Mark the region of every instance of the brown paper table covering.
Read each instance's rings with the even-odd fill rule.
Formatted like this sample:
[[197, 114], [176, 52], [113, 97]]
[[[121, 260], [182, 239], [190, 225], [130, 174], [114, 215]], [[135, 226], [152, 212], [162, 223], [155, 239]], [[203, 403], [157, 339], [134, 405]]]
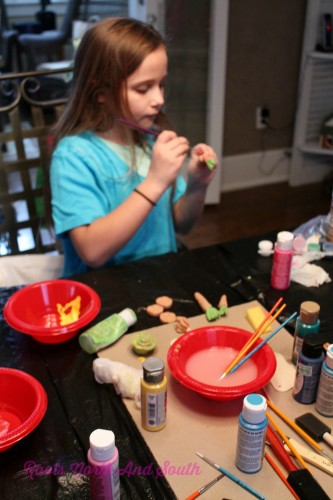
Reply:
[[[168, 397], [167, 426], [159, 432], [148, 432], [141, 427], [141, 415], [133, 400], [124, 400], [129, 412], [163, 471], [178, 498], [183, 499], [218, 475], [216, 471], [194, 454], [199, 451], [247, 483], [270, 500], [287, 500], [293, 497], [265, 459], [262, 470], [255, 474], [245, 474], [238, 470], [234, 463], [236, 446], [238, 418], [242, 408], [242, 398], [228, 402], [218, 402], [207, 399], [184, 387], [173, 378], [166, 363], [166, 375], [168, 379]], [[205, 315], [200, 315], [189, 319], [191, 329], [212, 325], [225, 325], [238, 327], [251, 331], [251, 327], [245, 317], [246, 309], [260, 303], [255, 301], [229, 308], [227, 315], [212, 323], [207, 322]], [[266, 387], [267, 394], [273, 403], [291, 419], [309, 411], [316, 413], [313, 405], [301, 405], [292, 398], [292, 390], [285, 392], [277, 392], [270, 383]], [[131, 349], [131, 341], [134, 333], [123, 336], [118, 342], [98, 353], [98, 356], [121, 362], [136, 368], [141, 368], [141, 362]], [[202, 496], [207, 500], [213, 500], [225, 498], [239, 500], [251, 498], [251, 494], [227, 478], [224, 478]], [[158, 345], [153, 355], [162, 358], [165, 362], [171, 341], [180, 336], [175, 331], [173, 323], [144, 330], [157, 337]], [[293, 338], [286, 330], [282, 329], [269, 343], [274, 351], [281, 354], [290, 362]], [[333, 491], [333, 477], [315, 467], [309, 466], [315, 477], [329, 496]], [[278, 416], [270, 412], [286, 434], [295, 438], [304, 445], [304, 441], [286, 424]], [[270, 449], [266, 449], [285, 473], [286, 471]], [[329, 426], [333, 425], [331, 419], [318, 415]], [[153, 473], [148, 464], [142, 464], [148, 474]], [[323, 447], [333, 455], [333, 450], [322, 443]], [[272, 328], [279, 324], [274, 322]]]

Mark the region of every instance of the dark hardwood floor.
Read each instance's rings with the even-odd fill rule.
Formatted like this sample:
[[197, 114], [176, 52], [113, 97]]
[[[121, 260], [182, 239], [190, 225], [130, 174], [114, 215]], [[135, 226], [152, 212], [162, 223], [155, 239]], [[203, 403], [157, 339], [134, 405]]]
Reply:
[[297, 187], [291, 187], [286, 183], [282, 183], [230, 192], [222, 193], [220, 204], [206, 206], [200, 220], [188, 235], [182, 237], [181, 241], [189, 248], [195, 248], [252, 236], [267, 232], [294, 229], [317, 215], [326, 215], [330, 210], [332, 186], [331, 181], [327, 180], [321, 183]]

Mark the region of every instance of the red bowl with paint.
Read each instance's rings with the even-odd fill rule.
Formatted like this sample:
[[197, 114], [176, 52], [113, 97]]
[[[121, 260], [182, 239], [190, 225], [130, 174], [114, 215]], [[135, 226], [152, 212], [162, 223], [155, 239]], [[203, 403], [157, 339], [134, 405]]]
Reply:
[[[11, 327], [20, 332], [30, 335], [36, 340], [45, 343], [53, 344], [66, 341], [74, 337], [78, 331], [87, 325], [96, 317], [100, 310], [101, 304], [100, 298], [94, 290], [85, 284], [72, 280], [47, 280], [49, 281], [38, 282], [20, 289], [12, 295], [5, 305], [4, 310], [4, 317], [6, 321]], [[80, 309], [78, 318], [66, 324], [61, 325], [61, 316], [58, 310], [58, 303], [66, 313], [71, 313], [71, 306], [64, 310], [65, 306], [75, 300], [79, 295], [80, 299]]]
[[38, 425], [44, 417], [47, 407], [48, 402], [46, 392], [40, 383], [33, 377], [29, 374], [16, 369], [6, 368], [0, 368], [0, 452], [7, 450], [9, 448], [32, 432]]
[[[190, 331], [179, 338], [172, 344], [168, 351], [167, 362], [171, 373], [181, 384], [209, 399], [220, 401], [226, 401], [236, 399], [257, 391], [264, 387], [272, 378], [276, 369], [276, 359], [274, 353], [267, 343], [238, 369], [233, 373], [227, 375], [223, 380], [219, 380], [225, 369], [253, 334], [240, 328], [225, 326], [209, 326]], [[258, 339], [251, 349], [255, 347], [262, 341]]]

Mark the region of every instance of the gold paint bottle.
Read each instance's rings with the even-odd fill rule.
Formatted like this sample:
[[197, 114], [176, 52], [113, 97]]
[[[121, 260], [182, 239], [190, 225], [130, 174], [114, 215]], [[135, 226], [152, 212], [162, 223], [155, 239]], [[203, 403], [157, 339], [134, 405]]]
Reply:
[[166, 424], [167, 400], [167, 380], [164, 374], [164, 363], [161, 359], [153, 357], [148, 357], [143, 364], [143, 377], [141, 381], [141, 422], [143, 428], [149, 431], [158, 431], [164, 428]]

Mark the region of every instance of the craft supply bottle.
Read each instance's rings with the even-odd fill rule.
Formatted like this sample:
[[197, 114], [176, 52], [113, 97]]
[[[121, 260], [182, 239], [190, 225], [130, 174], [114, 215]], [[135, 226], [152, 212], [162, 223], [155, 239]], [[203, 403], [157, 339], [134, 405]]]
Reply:
[[333, 242], [333, 191], [332, 189], [332, 194], [330, 211], [328, 215], [327, 216], [325, 232], [327, 241], [329, 242]]
[[141, 380], [141, 420], [143, 428], [149, 431], [158, 431], [164, 428], [166, 424], [167, 400], [167, 380], [164, 373], [164, 363], [160, 358], [150, 357], [143, 362], [143, 377]]
[[275, 289], [280, 290], [284, 290], [288, 289], [290, 282], [291, 266], [292, 262], [293, 250], [293, 233], [287, 231], [283, 231], [278, 233], [277, 237], [277, 241], [275, 245], [273, 257], [273, 261], [271, 275], [271, 286]]
[[242, 412], [239, 417], [237, 441], [236, 456], [235, 463], [238, 469], [246, 473], [253, 473], [257, 472], [261, 469], [262, 465], [264, 451], [266, 432], [268, 420], [266, 414], [267, 403], [264, 396], [257, 394], [249, 394], [244, 399]]
[[327, 349], [325, 362], [323, 362], [318, 389], [316, 402], [315, 409], [321, 414], [328, 417], [333, 417], [333, 344], [330, 344]]
[[298, 356], [301, 351], [303, 342], [305, 336], [309, 334], [318, 333], [320, 328], [320, 322], [319, 318], [320, 306], [318, 303], [311, 301], [306, 301], [301, 304], [300, 309], [300, 313], [296, 320], [294, 336], [293, 348], [292, 353], [292, 361], [296, 366], [297, 362]]
[[135, 312], [131, 308], [126, 308], [118, 314], [113, 314], [90, 328], [79, 336], [79, 343], [82, 349], [87, 353], [92, 354], [112, 344], [122, 336], [137, 320]]
[[304, 339], [301, 352], [299, 353], [293, 391], [293, 396], [296, 401], [303, 404], [310, 404], [316, 401], [318, 387], [322, 365], [324, 360], [323, 343], [317, 334], [309, 334]]
[[97, 429], [90, 434], [90, 447], [88, 451], [88, 461], [91, 471], [89, 474], [90, 490], [91, 500], [120, 500], [119, 458], [118, 451], [115, 445], [115, 437], [113, 432], [109, 430]]

